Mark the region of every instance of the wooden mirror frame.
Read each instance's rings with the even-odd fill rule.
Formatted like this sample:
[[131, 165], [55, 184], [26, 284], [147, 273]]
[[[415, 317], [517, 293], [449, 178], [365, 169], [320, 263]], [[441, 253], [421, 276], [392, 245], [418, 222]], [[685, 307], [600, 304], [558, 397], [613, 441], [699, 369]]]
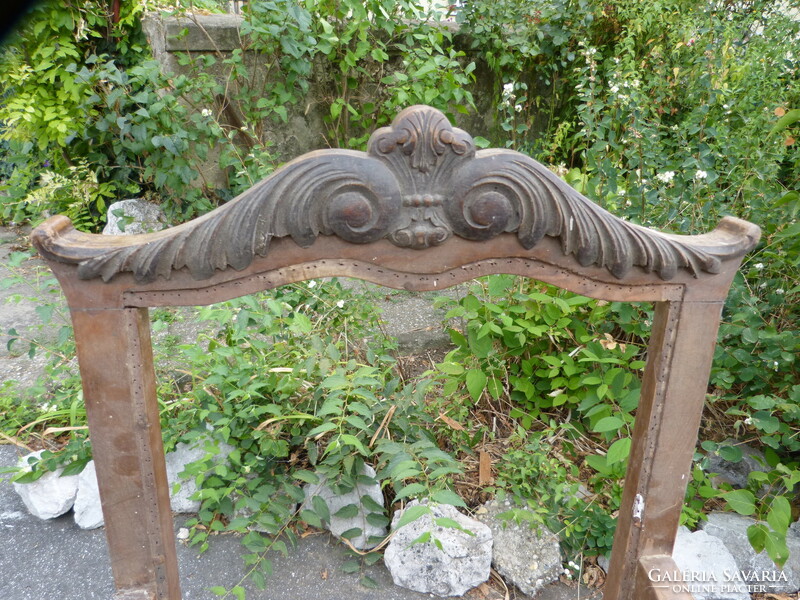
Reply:
[[649, 581], [650, 570], [678, 571], [671, 557], [696, 442], [723, 304], [743, 256], [759, 242], [758, 226], [727, 216], [712, 233], [694, 236], [669, 235], [625, 222], [592, 203], [531, 158], [509, 150], [477, 150], [471, 137], [435, 109], [416, 105], [400, 113], [391, 126], [375, 131], [365, 152], [325, 150], [302, 155], [227, 204], [191, 222], [151, 234], [111, 237], [77, 232], [67, 217], [55, 216], [34, 230], [32, 240], [62, 285], [71, 312], [117, 599], [179, 600], [181, 595], [157, 400], [148, 315], [148, 307], [208, 304], [312, 278], [344, 275], [406, 290], [441, 290], [486, 274], [505, 273], [529, 277], [587, 296], [608, 301], [655, 302], [655, 311], [624, 489], [604, 596], [605, 600], [689, 599], [693, 596]]

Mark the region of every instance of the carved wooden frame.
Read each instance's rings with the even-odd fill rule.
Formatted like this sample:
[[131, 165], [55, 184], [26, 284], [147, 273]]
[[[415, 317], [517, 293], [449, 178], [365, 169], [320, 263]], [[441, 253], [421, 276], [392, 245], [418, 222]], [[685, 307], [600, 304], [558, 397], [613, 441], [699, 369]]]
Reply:
[[32, 240], [64, 288], [72, 316], [117, 597], [177, 600], [181, 597], [155, 386], [147, 307], [207, 304], [315, 277], [350, 276], [409, 291], [442, 289], [489, 273], [509, 273], [531, 277], [591, 297], [614, 301], [653, 301], [656, 307], [629, 463], [604, 597], [608, 600], [688, 599], [693, 596], [654, 585], [647, 576], [651, 570], [676, 571], [671, 555], [696, 440], [723, 302], [744, 254], [756, 245], [761, 231], [753, 224], [727, 216], [712, 233], [694, 236], [669, 235], [622, 221], [589, 201], [531, 158], [505, 149], [476, 150], [471, 136], [451, 125], [441, 112], [419, 105], [402, 111], [390, 127], [377, 130], [365, 152], [326, 149], [301, 156], [229, 203], [194, 221], [153, 234], [110, 237], [78, 233], [65, 216], [52, 217], [32, 233]]

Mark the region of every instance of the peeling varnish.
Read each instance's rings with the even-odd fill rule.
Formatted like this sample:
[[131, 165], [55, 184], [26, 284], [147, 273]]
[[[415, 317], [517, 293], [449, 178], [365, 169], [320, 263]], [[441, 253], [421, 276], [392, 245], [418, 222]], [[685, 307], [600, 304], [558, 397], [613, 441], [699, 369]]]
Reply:
[[645, 507], [645, 503], [642, 494], [636, 494], [633, 504], [632, 513], [633, 524], [637, 527], [641, 527], [642, 523], [643, 515]]

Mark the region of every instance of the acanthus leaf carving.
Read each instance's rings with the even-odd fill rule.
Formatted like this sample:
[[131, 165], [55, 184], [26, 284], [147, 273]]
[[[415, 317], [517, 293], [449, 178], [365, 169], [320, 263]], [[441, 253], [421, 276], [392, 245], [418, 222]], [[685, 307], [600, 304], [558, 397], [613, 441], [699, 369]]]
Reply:
[[122, 244], [105, 245], [89, 237], [74, 238], [67, 252], [55, 239], [36, 238], [43, 253], [65, 262], [77, 262], [80, 278], [102, 277], [106, 282], [120, 272], [132, 272], [138, 281], [147, 282], [160, 277], [168, 279], [174, 271], [186, 269], [197, 279], [207, 279], [217, 270], [246, 268], [258, 256], [267, 256], [271, 239], [290, 236], [301, 247], [312, 245], [319, 235], [336, 235], [350, 243], [369, 243], [385, 238], [395, 245], [420, 250], [445, 243], [453, 235], [480, 242], [504, 233], [515, 233], [522, 247], [532, 249], [545, 235], [558, 240], [564, 254], [575, 258], [580, 265], [603, 267], [620, 280], [635, 267], [654, 272], [667, 281], [683, 268], [693, 274], [718, 272], [721, 260], [743, 254], [754, 241], [730, 239], [725, 244], [709, 243], [707, 236], [680, 236], [665, 234], [623, 221], [585, 198], [536, 161], [520, 153], [498, 149], [477, 151], [470, 135], [452, 126], [441, 112], [421, 105], [402, 110], [390, 127], [378, 129], [370, 139], [367, 152], [331, 150], [313, 152], [292, 161], [227, 204], [195, 220], [161, 232], [134, 237]]

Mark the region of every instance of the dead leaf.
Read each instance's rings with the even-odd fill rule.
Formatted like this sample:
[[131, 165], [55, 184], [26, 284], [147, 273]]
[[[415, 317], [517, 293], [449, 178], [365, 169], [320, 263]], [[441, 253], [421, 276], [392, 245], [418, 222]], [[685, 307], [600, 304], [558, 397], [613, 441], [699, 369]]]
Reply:
[[612, 350], [619, 347], [622, 352], [625, 352], [626, 346], [627, 345], [619, 343], [608, 333], [604, 333], [604, 339], [599, 340], [600, 345], [605, 349]]
[[780, 117], [778, 118], [783, 117], [786, 113], [786, 109], [782, 107], [777, 107], [774, 111], [775, 116]]
[[492, 461], [491, 456], [486, 452], [480, 449], [479, 454], [479, 485], [483, 486], [491, 484], [493, 480], [492, 473]]
[[322, 571], [320, 575], [322, 580], [327, 580], [329, 576], [329, 573], [327, 569], [326, 569]]
[[790, 136], [786, 138], [785, 143], [784, 141], [786, 147], [790, 146], [796, 142], [795, 138], [791, 136]]
[[465, 431], [465, 428], [459, 423], [445, 414], [444, 413], [440, 413], [438, 418], [451, 428], [458, 431]]

